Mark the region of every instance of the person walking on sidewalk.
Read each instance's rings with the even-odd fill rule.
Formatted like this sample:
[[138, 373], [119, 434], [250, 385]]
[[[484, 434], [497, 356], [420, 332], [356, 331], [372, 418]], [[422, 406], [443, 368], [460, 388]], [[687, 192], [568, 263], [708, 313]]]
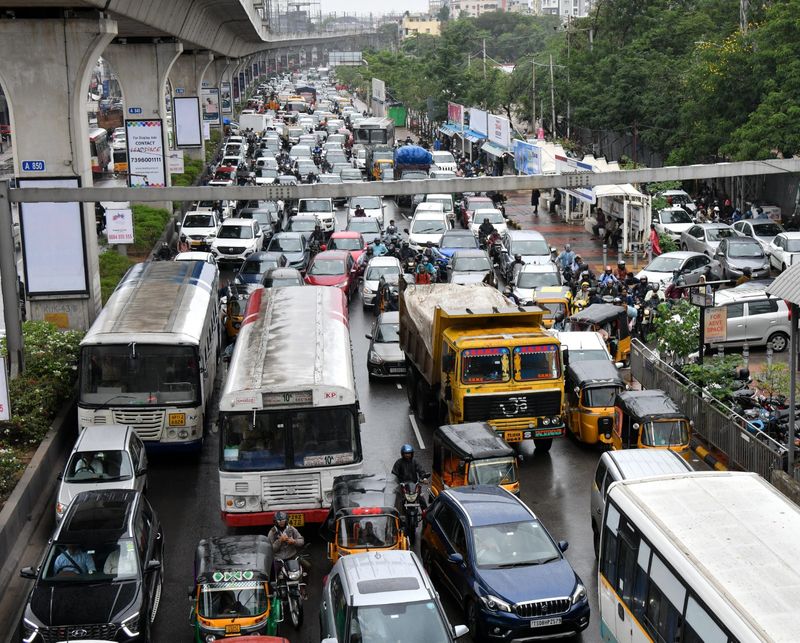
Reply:
[[592, 226], [593, 235], [592, 239], [596, 240], [600, 237], [605, 243], [606, 223], [606, 216], [602, 208], [597, 207], [595, 215], [596, 217], [596, 222], [594, 226]]
[[533, 208], [533, 214], [538, 216], [538, 209], [541, 196], [540, 189], [536, 188], [532, 190], [531, 201], [531, 205]]

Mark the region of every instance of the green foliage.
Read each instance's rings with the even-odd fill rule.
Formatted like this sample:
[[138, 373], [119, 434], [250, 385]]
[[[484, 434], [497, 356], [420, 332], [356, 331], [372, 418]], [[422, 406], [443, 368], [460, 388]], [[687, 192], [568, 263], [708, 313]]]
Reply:
[[171, 215], [167, 210], [153, 207], [141, 204], [134, 204], [132, 207], [134, 222], [134, 236], [135, 240], [134, 249], [142, 251], [149, 251], [155, 244], [163, 233], [166, 225]]
[[[790, 389], [790, 371], [788, 365], [782, 362], [774, 362], [770, 365], [765, 366], [763, 370], [756, 374], [755, 380], [757, 388], [765, 395], [769, 397], [777, 396], [781, 396], [789, 397]], [[800, 387], [799, 385], [796, 392], [800, 392]]]
[[205, 157], [206, 163], [211, 163], [215, 157], [221, 144], [222, 138], [222, 132], [220, 128], [210, 128], [210, 138], [205, 145]]
[[680, 249], [677, 242], [668, 234], [659, 234], [659, 245], [661, 249], [662, 253], [677, 251]]
[[15, 449], [7, 447], [0, 447], [0, 498], [6, 498], [11, 492], [16, 484], [19, 473], [24, 466]]
[[699, 347], [699, 308], [692, 305], [686, 300], [681, 300], [674, 304], [663, 304], [659, 305], [654, 323], [657, 348], [666, 361], [673, 364], [682, 364], [690, 354], [697, 351]]
[[101, 283], [101, 291], [102, 303], [104, 305], [117, 285], [134, 261], [128, 257], [119, 254], [112, 249], [99, 255], [99, 271]]
[[204, 168], [203, 162], [198, 159], [186, 159], [184, 165], [184, 174], [172, 174], [171, 177], [172, 185], [175, 187], [189, 187], [196, 184], [198, 178], [202, 175]]
[[714, 398], [723, 402], [728, 401], [735, 388], [735, 375], [742, 362], [741, 356], [735, 355], [726, 355], [721, 357], [717, 356], [704, 360], [704, 364], [685, 364], [681, 367], [681, 371], [690, 381], [711, 393]]

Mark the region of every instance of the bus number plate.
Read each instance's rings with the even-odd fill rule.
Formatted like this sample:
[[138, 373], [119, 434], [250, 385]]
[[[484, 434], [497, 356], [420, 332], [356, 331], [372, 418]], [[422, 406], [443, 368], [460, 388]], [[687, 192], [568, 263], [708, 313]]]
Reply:
[[522, 431], [507, 431], [504, 435], [506, 441], [510, 443], [513, 442], [521, 442], [523, 439], [523, 435]]
[[288, 516], [288, 523], [295, 527], [303, 527], [305, 523], [304, 520], [304, 514], [290, 513]]
[[558, 625], [562, 623], [562, 617], [554, 617], [552, 618], [543, 619], [539, 620], [531, 621], [531, 628], [544, 627]]
[[169, 413], [168, 416], [168, 422], [169, 426], [186, 426], [186, 413]]
[[225, 633], [227, 634], [231, 634], [240, 633], [241, 629], [241, 628], [240, 624], [226, 624], [225, 627]]

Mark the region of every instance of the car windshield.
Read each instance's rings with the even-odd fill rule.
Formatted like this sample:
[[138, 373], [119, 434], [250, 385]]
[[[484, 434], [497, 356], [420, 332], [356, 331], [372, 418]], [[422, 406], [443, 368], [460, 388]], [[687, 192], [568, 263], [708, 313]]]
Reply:
[[532, 272], [522, 271], [519, 275], [517, 281], [517, 287], [523, 289], [533, 289], [559, 285], [558, 273], [554, 271], [540, 272]]
[[378, 325], [374, 338], [375, 343], [399, 343], [399, 323], [382, 323]]
[[268, 247], [269, 251], [298, 252], [302, 252], [302, 243], [300, 239], [291, 237], [286, 237], [282, 238], [274, 237], [271, 241]]
[[471, 202], [468, 207], [474, 212], [478, 212], [484, 210], [491, 210], [495, 209], [493, 202], [491, 200], [485, 201]]
[[496, 348], [468, 349], [462, 350], [462, 380], [464, 384], [492, 383], [510, 381], [510, 352], [508, 348], [498, 347]]
[[771, 222], [766, 223], [752, 223], [753, 229], [755, 235], [761, 237], [773, 237], [784, 231], [779, 225]]
[[654, 447], [683, 446], [689, 443], [688, 426], [686, 420], [665, 420], [663, 421], [647, 422], [644, 424], [641, 436], [641, 441], [643, 445]]
[[499, 457], [472, 461], [469, 466], [469, 471], [467, 483], [471, 485], [477, 484], [498, 485], [512, 484], [517, 482], [516, 470], [513, 457]]
[[715, 242], [725, 238], [731, 238], [737, 236], [734, 230], [730, 228], [708, 228], [706, 231], [706, 237], [708, 241]]
[[136, 545], [132, 539], [124, 538], [117, 541], [99, 544], [93, 541], [91, 545], [82, 543], [54, 543], [50, 548], [44, 567], [43, 580], [57, 583], [108, 582], [138, 579], [139, 563]]
[[313, 231], [317, 225], [319, 225], [317, 221], [313, 220], [296, 219], [292, 219], [289, 226], [291, 231], [296, 232], [300, 232]]
[[184, 220], [183, 227], [186, 228], [205, 228], [214, 226], [214, 219], [213, 215], [187, 215]]
[[433, 152], [434, 163], [439, 164], [454, 164], [455, 160], [451, 153], [447, 152]]
[[349, 237], [340, 237], [331, 239], [330, 245], [330, 249], [335, 249], [353, 251], [363, 250], [365, 244], [360, 239]]
[[343, 260], [337, 259], [316, 259], [309, 269], [308, 274], [316, 276], [339, 276], [345, 274], [345, 264]]
[[240, 270], [240, 274], [253, 275], [258, 275], [262, 274], [267, 270], [278, 266], [277, 260], [273, 258], [258, 260], [247, 259], [243, 264]]
[[561, 554], [541, 524], [534, 520], [500, 524], [472, 528], [475, 553], [475, 561], [478, 566], [495, 568], [542, 564], [560, 559]]
[[440, 234], [447, 230], [443, 220], [437, 219], [415, 219], [412, 225], [411, 233], [416, 234]]
[[348, 223], [347, 229], [351, 231], [366, 232], [371, 232], [380, 233], [380, 226], [377, 220], [369, 217], [362, 217], [360, 218], [352, 218]]
[[131, 462], [128, 453], [123, 450], [105, 451], [82, 451], [72, 454], [64, 475], [64, 481], [68, 483], [83, 483], [114, 482], [130, 480], [133, 475]]
[[198, 612], [201, 617], [212, 619], [230, 619], [240, 617], [257, 617], [266, 612], [268, 607], [268, 594], [264, 582], [224, 582], [204, 584], [200, 587], [198, 605]]
[[789, 252], [800, 252], [800, 238], [786, 238], [786, 250]]
[[291, 286], [300, 286], [305, 285], [301, 278], [297, 277], [293, 278], [287, 278], [275, 278], [264, 281], [265, 288], [275, 288]]
[[350, 208], [354, 209], [360, 205], [364, 209], [381, 209], [382, 205], [382, 200], [380, 197], [367, 196], [352, 200], [350, 201]]
[[[350, 549], [376, 547], [390, 547], [395, 545], [398, 536], [397, 519], [393, 516], [377, 514], [376, 510], [376, 514], [347, 516], [339, 520], [337, 527], [337, 541], [340, 546]], [[366, 508], [365, 513], [371, 510]]]
[[452, 262], [453, 270], [459, 272], [483, 272], [491, 270], [491, 266], [487, 257], [463, 256], [465, 257], [456, 257]]
[[688, 196], [684, 194], [669, 194], [664, 197], [671, 200], [673, 204], [677, 204], [681, 205], [686, 204], [690, 201], [689, 200]]
[[[620, 388], [615, 386], [604, 386], [602, 387], [593, 387], [585, 389], [583, 393], [583, 403], [586, 407], [593, 408], [612, 407], [614, 406], [616, 394], [620, 391]], [[573, 357], [570, 351], [570, 359]]]
[[401, 269], [396, 265], [373, 265], [368, 267], [364, 279], [366, 281], [376, 281], [380, 280], [380, 277], [384, 275], [399, 274]]
[[560, 364], [561, 366], [559, 347], [554, 344], [545, 344], [541, 345], [519, 346], [514, 348], [514, 377], [516, 381], [527, 381], [558, 378], [560, 374]]
[[[432, 600], [410, 603], [389, 602], [382, 605], [353, 607], [351, 610], [350, 641], [405, 643], [411, 643], [449, 641], [451, 637], [436, 603]], [[391, 590], [391, 582], [407, 579], [391, 578], [386, 580], [387, 586]]]
[[441, 242], [441, 248], [478, 248], [478, 243], [474, 236], [471, 233], [467, 235], [458, 234], [454, 235], [444, 235]]
[[513, 240], [511, 247], [511, 254], [519, 254], [523, 256], [546, 255], [550, 255], [550, 250], [545, 240]]
[[680, 270], [683, 264], [685, 259], [680, 257], [675, 257], [659, 256], [646, 266], [645, 271], [652, 272], [670, 273], [675, 270]]
[[485, 219], [488, 219], [491, 224], [502, 224], [506, 222], [503, 216], [500, 212], [483, 211], [473, 219], [477, 224], [483, 223]]
[[306, 200], [301, 200], [299, 204], [299, 212], [320, 212], [325, 213], [333, 211], [331, 201], [324, 199], [308, 199]]
[[760, 258], [764, 256], [761, 246], [757, 243], [751, 243], [735, 242], [728, 245], [728, 257], [735, 258], [741, 259], [746, 258]]
[[220, 227], [217, 238], [222, 239], [249, 239], [253, 238], [253, 229], [248, 225], [228, 225]]
[[688, 213], [683, 210], [662, 210], [660, 213], [661, 223], [666, 224], [675, 224], [692, 223], [692, 220]]

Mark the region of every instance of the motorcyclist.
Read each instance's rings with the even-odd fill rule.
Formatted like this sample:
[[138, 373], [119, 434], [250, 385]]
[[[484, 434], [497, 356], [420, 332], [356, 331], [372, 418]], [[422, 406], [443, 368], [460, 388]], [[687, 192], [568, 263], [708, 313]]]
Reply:
[[510, 264], [508, 276], [511, 282], [515, 282], [519, 273], [522, 269], [525, 264], [523, 260], [521, 255], [518, 253], [514, 255], [514, 261]]
[[428, 241], [425, 248], [424, 253], [425, 255], [431, 257], [432, 261], [436, 261], [444, 259], [448, 259], [440, 251], [432, 242]]
[[375, 237], [373, 241], [372, 247], [373, 255], [377, 257], [387, 254], [388, 250], [379, 237]]
[[599, 284], [602, 287], [609, 287], [613, 286], [618, 283], [618, 279], [613, 273], [611, 266], [607, 265], [604, 270], [604, 274], [600, 277]]
[[488, 238], [492, 233], [496, 231], [494, 226], [487, 217], [485, 217], [479, 227], [479, 235], [480, 239], [484, 240]]
[[663, 291], [661, 291], [659, 283], [656, 282], [650, 285], [650, 290], [644, 297], [645, 303], [652, 302], [655, 306], [665, 301], [665, 295]]
[[575, 259], [576, 255], [572, 250], [570, 243], [564, 245], [564, 251], [558, 255], [557, 260], [559, 267], [562, 271], [566, 269], [571, 267]]
[[[427, 480], [428, 475], [414, 458], [414, 447], [409, 444], [404, 444], [401, 448], [401, 456], [395, 462], [392, 468], [391, 472], [397, 479], [398, 483], [408, 483], [415, 484], [419, 482]], [[423, 509], [425, 508], [425, 499], [420, 494], [420, 504]]]
[[566, 326], [565, 317], [563, 312], [559, 311], [554, 315], [552, 329], [558, 331], [564, 331]]
[[359, 272], [362, 272], [366, 266], [373, 257], [373, 245], [368, 245], [365, 251], [359, 257], [357, 261], [357, 268]]
[[396, 236], [399, 234], [399, 230], [395, 223], [394, 219], [391, 219], [385, 230], [385, 236]]
[[506, 286], [503, 291], [503, 295], [517, 305], [521, 305], [521, 302], [517, 295], [514, 292], [511, 286]]
[[417, 264], [415, 271], [415, 283], [420, 284], [429, 284], [435, 281], [436, 269], [429, 257], [423, 254], [419, 254], [416, 259]]
[[415, 253], [413, 249], [412, 249], [407, 241], [403, 240], [401, 244], [399, 255], [401, 262], [405, 262], [414, 257]]
[[576, 307], [580, 307], [582, 308], [588, 306], [590, 302], [590, 291], [589, 293], [590, 285], [588, 282], [581, 282], [580, 288], [575, 297], [575, 301]]
[[643, 299], [649, 291], [649, 286], [648, 279], [645, 275], [639, 279], [639, 283], [635, 285], [632, 292], [634, 299]]
[[624, 284], [627, 280], [629, 274], [627, 270], [625, 261], [621, 260], [617, 263], [615, 274], [618, 281]]
[[290, 560], [296, 558], [300, 549], [305, 543], [304, 538], [296, 528], [288, 524], [288, 514], [282, 510], [275, 513], [275, 522], [268, 534], [268, 539], [272, 547], [275, 560], [274, 567], [274, 571], [276, 574], [281, 564], [276, 561], [281, 561]]
[[365, 217], [366, 213], [364, 209], [361, 205], [360, 203], [356, 205], [353, 216], [358, 217]]

